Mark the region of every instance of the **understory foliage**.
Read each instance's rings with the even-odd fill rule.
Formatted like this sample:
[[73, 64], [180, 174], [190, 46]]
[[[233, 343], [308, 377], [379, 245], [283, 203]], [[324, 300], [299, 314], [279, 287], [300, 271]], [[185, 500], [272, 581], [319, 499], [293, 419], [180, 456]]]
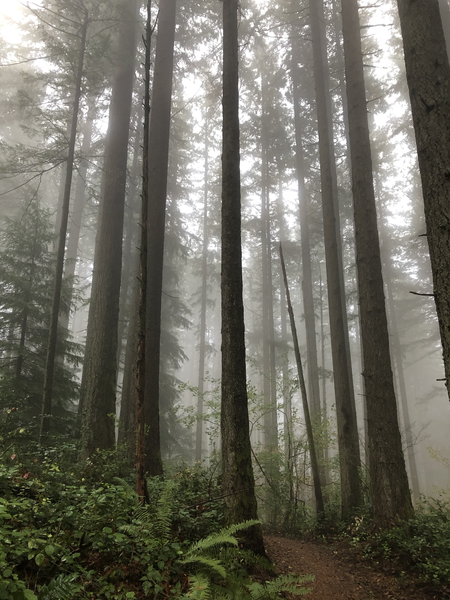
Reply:
[[414, 517], [389, 530], [380, 532], [374, 532], [369, 520], [365, 521], [365, 518], [355, 518], [354, 522], [347, 527], [345, 536], [350, 536], [352, 545], [361, 550], [366, 558], [377, 564], [393, 566], [402, 574], [413, 573], [423, 582], [432, 585], [447, 597], [450, 592], [448, 584], [450, 580], [450, 503], [448, 499], [442, 496], [436, 499], [423, 497], [415, 513]]
[[132, 487], [124, 450], [97, 454], [81, 466], [74, 466], [77, 449], [74, 444], [49, 448], [39, 454], [16, 455], [3, 452], [0, 468], [0, 600], [15, 600], [165, 598], [195, 599], [218, 598], [243, 598], [266, 599], [279, 598], [283, 589], [299, 595], [306, 592], [302, 585], [313, 577], [282, 577], [265, 583], [252, 580], [247, 573], [254, 568], [267, 575], [271, 570], [270, 563], [243, 550], [239, 543], [239, 532], [255, 522], [247, 522], [224, 529], [222, 525], [222, 501], [217, 482], [208, 476], [208, 472], [199, 467], [179, 469], [164, 481], [156, 478], [149, 480], [150, 504], [142, 508]]

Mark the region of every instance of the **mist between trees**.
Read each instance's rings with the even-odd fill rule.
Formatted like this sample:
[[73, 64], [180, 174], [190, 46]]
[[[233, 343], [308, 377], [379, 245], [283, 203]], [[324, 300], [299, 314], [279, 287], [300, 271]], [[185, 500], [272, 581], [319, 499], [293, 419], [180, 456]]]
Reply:
[[[161, 476], [177, 464], [202, 462], [221, 478], [226, 525], [258, 518], [274, 527], [296, 532], [312, 514], [321, 519], [348, 518], [367, 506], [374, 523], [384, 529], [413, 516], [420, 494], [434, 495], [450, 486], [449, 406], [447, 384], [450, 371], [449, 252], [450, 73], [446, 43], [450, 38], [450, 14], [447, 0], [369, 2], [353, 0], [221, 0], [162, 0], [146, 5], [138, 0], [39, 0], [8, 14], [0, 7], [0, 149], [0, 379], [2, 444], [15, 455], [32, 446], [39, 453], [67, 438], [75, 442], [80, 463], [119, 444], [137, 475], [136, 490], [143, 504], [149, 501], [146, 476]], [[241, 538], [255, 552], [264, 554], [260, 525], [253, 524]], [[292, 308], [289, 314], [279, 252], [281, 241]]]

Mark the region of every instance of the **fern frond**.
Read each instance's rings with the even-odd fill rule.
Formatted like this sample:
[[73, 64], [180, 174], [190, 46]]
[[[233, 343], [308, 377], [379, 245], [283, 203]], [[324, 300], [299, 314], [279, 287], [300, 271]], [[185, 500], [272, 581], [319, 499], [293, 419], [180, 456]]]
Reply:
[[40, 600], [72, 600], [78, 592], [82, 590], [83, 586], [75, 582], [78, 578], [78, 574], [71, 574], [69, 575], [60, 575], [56, 578], [52, 579], [49, 584], [41, 587], [39, 595]]
[[256, 525], [260, 525], [262, 523], [258, 520], [249, 520], [236, 524], [234, 524], [222, 529], [220, 533], [226, 533], [231, 535], [235, 535], [238, 532]]
[[192, 565], [196, 564], [201, 566], [208, 567], [215, 572], [225, 579], [227, 575], [226, 570], [222, 564], [219, 560], [203, 556], [187, 556], [179, 562], [183, 564], [188, 564]]
[[311, 592], [311, 588], [300, 587], [305, 583], [314, 581], [314, 576], [310, 575], [301, 576], [291, 575], [281, 575], [272, 581], [268, 581], [264, 584], [262, 584], [255, 582], [245, 585], [251, 595], [252, 600], [261, 600], [269, 598], [279, 598], [282, 592], [289, 592], [290, 594], [300, 596], [305, 595]]
[[229, 535], [227, 531], [223, 530], [221, 532], [215, 533], [208, 536], [200, 540], [192, 545], [189, 550], [189, 555], [193, 554], [199, 551], [204, 551], [216, 546], [220, 546], [226, 544], [230, 544], [238, 547], [238, 542], [236, 538], [231, 535]]
[[188, 593], [183, 597], [190, 600], [209, 600], [211, 597], [210, 580], [206, 577], [202, 575], [195, 575], [190, 577], [190, 588]]

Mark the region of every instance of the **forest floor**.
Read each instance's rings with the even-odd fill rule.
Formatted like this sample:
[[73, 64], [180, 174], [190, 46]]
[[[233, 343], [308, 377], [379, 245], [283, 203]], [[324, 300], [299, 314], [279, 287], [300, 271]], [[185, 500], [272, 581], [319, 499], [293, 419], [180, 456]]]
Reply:
[[392, 566], [374, 564], [369, 560], [363, 558], [360, 551], [343, 542], [326, 543], [268, 535], [264, 536], [266, 551], [270, 560], [275, 564], [278, 574], [315, 575], [314, 583], [306, 583], [304, 587], [312, 587], [312, 592], [305, 597], [311, 600], [442, 600], [450, 597], [441, 591], [438, 593], [426, 588], [410, 575], [400, 572]]

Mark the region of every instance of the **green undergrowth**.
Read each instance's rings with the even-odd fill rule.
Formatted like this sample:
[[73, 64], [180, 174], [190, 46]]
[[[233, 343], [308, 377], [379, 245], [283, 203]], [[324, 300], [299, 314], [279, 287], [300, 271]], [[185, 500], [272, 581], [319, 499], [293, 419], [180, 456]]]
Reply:
[[443, 497], [435, 499], [423, 497], [414, 517], [387, 531], [375, 532], [368, 519], [355, 518], [354, 522], [347, 528], [346, 537], [350, 539], [350, 544], [360, 550], [365, 558], [377, 564], [394, 566], [401, 575], [412, 573], [425, 584], [430, 584], [441, 592], [442, 597], [450, 597], [450, 502]]
[[250, 522], [227, 528], [223, 528], [223, 507], [218, 484], [208, 471], [200, 466], [192, 468], [184, 466], [162, 480], [153, 478], [148, 482], [150, 501], [149, 506], [141, 507], [133, 488], [132, 475], [121, 450], [110, 453], [100, 453], [81, 466], [76, 466], [76, 447], [67, 446], [25, 456], [3, 455], [0, 465], [0, 600], [50, 600], [172, 598], [201, 600], [210, 598], [247, 599], [266, 599], [279, 598], [284, 589], [297, 594], [306, 593], [303, 583], [312, 579], [294, 577], [251, 579], [248, 572], [270, 573], [271, 564], [242, 549], [239, 544], [239, 531], [256, 523]]

